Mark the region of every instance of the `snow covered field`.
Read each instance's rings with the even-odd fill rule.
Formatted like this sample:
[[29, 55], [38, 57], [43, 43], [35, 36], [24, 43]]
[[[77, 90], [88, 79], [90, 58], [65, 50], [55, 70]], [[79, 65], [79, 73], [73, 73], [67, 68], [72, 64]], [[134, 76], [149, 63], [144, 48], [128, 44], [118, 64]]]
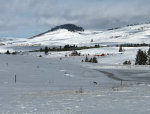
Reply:
[[[5, 114], [95, 114], [99, 113], [106, 114], [142, 114], [150, 114], [149, 104], [150, 106], [150, 77], [150, 73], [149, 68], [147, 69], [144, 68], [140, 70], [139, 67], [131, 66], [132, 67], [127, 66], [123, 67], [118, 65], [116, 70], [115, 66], [111, 67], [106, 65], [105, 67], [97, 64], [82, 63], [78, 61], [71, 61], [76, 57], [69, 57], [69, 59], [64, 58], [63, 57], [61, 61], [59, 58], [41, 58], [33, 56], [7, 55], [0, 54], [0, 59], [0, 109], [0, 113]], [[15, 74], [17, 78], [17, 82], [15, 85]]]
[[122, 65], [124, 61], [128, 60], [132, 61], [131, 62], [133, 66], [135, 64], [135, 60], [136, 56], [138, 50], [141, 49], [144, 51], [148, 51], [149, 47], [124, 47], [122, 48], [126, 51], [122, 52], [119, 52], [119, 47], [103, 47], [99, 48], [94, 48], [90, 49], [78, 50], [79, 53], [81, 53], [81, 57], [72, 57], [64, 58], [66, 54], [68, 56], [73, 52], [71, 51], [54, 52], [49, 52], [48, 56], [47, 54], [46, 56], [44, 52], [39, 52], [27, 53], [30, 55], [35, 56], [39, 56], [41, 55], [46, 58], [63, 58], [67, 60], [68, 59], [72, 60], [72, 62], [76, 61], [81, 62], [83, 60], [85, 60], [86, 55], [90, 54], [89, 58], [94, 56], [95, 55], [99, 54], [97, 55], [105, 54], [105, 55], [103, 58], [102, 56], [98, 57], [97, 58], [99, 62], [99, 64], [104, 65]]
[[[125, 51], [121, 53], [117, 51], [120, 49], [114, 45], [125, 43], [150, 43], [150, 24], [143, 24], [141, 25], [131, 26], [109, 31], [87, 31], [78, 33], [78, 32], [73, 33], [65, 30], [60, 30], [48, 33], [42, 36], [31, 39], [1, 39], [0, 53], [5, 53], [8, 49], [10, 52], [17, 51], [26, 51], [39, 49], [46, 46], [63, 46], [67, 44], [73, 45], [75, 44], [79, 46], [89, 46], [97, 44], [104, 46], [108, 45], [108, 47], [104, 47], [80, 50], [78, 50], [82, 56], [73, 57], [69, 56], [72, 51], [50, 52], [46, 55], [42, 52], [27, 52], [21, 55], [12, 55], [0, 54], [0, 114], [101, 114], [150, 114], [150, 108], [149, 110], [150, 102], [150, 66], [134, 66], [137, 51], [141, 49], [146, 52], [150, 47], [122, 47]], [[81, 62], [89, 53], [89, 58], [97, 54], [105, 54], [105, 56], [97, 57], [99, 64]], [[130, 65], [122, 65], [125, 60], [130, 60], [132, 64]], [[94, 42], [90, 42], [92, 38]], [[16, 77], [16, 84], [15, 81], [15, 75]], [[38, 56], [42, 55], [42, 57]]]

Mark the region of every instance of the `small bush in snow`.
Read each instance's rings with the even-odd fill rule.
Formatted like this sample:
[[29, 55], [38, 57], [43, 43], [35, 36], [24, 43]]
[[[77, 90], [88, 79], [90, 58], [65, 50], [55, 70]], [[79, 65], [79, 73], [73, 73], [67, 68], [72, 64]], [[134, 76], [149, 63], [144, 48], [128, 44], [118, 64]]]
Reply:
[[81, 93], [79, 94], [83, 93], [83, 89], [81, 88], [77, 91], [75, 92], [77, 93]]
[[73, 53], [70, 54], [70, 56], [81, 56], [81, 53], [80, 53], [75, 50], [71, 52]]
[[12, 52], [12, 55], [16, 55], [18, 53], [16, 52]]
[[81, 87], [79, 90], [79, 93], [83, 93], [83, 89]]
[[41, 57], [42, 57], [42, 55], [38, 56]]
[[95, 85], [99, 84], [95, 81], [92, 83]]
[[131, 61], [129, 60], [130, 61], [126, 61], [122, 64], [127, 65], [131, 65]]

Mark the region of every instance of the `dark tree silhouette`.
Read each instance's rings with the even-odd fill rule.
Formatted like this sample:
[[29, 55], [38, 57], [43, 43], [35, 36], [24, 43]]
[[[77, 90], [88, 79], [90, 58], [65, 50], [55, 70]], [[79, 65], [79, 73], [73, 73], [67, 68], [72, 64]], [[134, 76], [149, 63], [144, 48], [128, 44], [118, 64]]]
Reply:
[[45, 54], [47, 55], [49, 50], [47, 46], [46, 46], [44, 50]]
[[6, 54], [10, 54], [9, 49], [8, 51], [7, 49]]
[[122, 46], [120, 44], [119, 52], [123, 52]]
[[148, 63], [148, 57], [146, 52], [143, 52], [140, 48], [137, 53], [136, 58], [135, 65], [147, 65]]

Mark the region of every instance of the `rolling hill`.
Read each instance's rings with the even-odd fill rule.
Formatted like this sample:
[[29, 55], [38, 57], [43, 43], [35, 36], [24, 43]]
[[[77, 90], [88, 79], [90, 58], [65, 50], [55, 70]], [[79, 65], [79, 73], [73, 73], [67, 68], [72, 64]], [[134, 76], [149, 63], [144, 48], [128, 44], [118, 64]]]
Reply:
[[43, 33], [39, 35], [37, 35], [29, 39], [19, 39], [7, 40], [3, 40], [0, 42], [8, 46], [63, 46], [67, 44], [74, 45], [74, 44], [80, 46], [88, 46], [97, 44], [102, 45], [106, 45], [111, 46], [128, 43], [140, 43], [138, 44], [145, 43], [150, 43], [150, 24], [142, 24], [140, 25], [128, 26], [112, 30], [100, 31], [94, 31], [88, 30], [82, 31], [84, 30], [75, 31], [73, 32], [67, 29], [63, 28], [60, 28], [63, 26], [56, 27], [51, 30], [51, 31]]

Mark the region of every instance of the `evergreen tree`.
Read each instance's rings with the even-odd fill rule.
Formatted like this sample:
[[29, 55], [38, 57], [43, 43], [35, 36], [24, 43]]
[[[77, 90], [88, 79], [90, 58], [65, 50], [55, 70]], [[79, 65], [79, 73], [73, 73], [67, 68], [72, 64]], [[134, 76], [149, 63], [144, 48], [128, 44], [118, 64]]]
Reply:
[[85, 62], [89, 62], [88, 57], [86, 55]]
[[93, 57], [93, 63], [98, 63], [97, 58], [95, 57]]
[[146, 52], [143, 52], [143, 51], [139, 49], [137, 53], [136, 58], [135, 65], [144, 65], [148, 64], [148, 57]]
[[122, 46], [120, 44], [119, 52], [123, 52]]
[[44, 50], [45, 54], [46, 55], [47, 55], [49, 50], [47, 46], [46, 46]]
[[126, 61], [122, 64], [127, 65], [128, 63], [128, 61]]
[[10, 54], [9, 49], [8, 51], [7, 49], [6, 54]]

